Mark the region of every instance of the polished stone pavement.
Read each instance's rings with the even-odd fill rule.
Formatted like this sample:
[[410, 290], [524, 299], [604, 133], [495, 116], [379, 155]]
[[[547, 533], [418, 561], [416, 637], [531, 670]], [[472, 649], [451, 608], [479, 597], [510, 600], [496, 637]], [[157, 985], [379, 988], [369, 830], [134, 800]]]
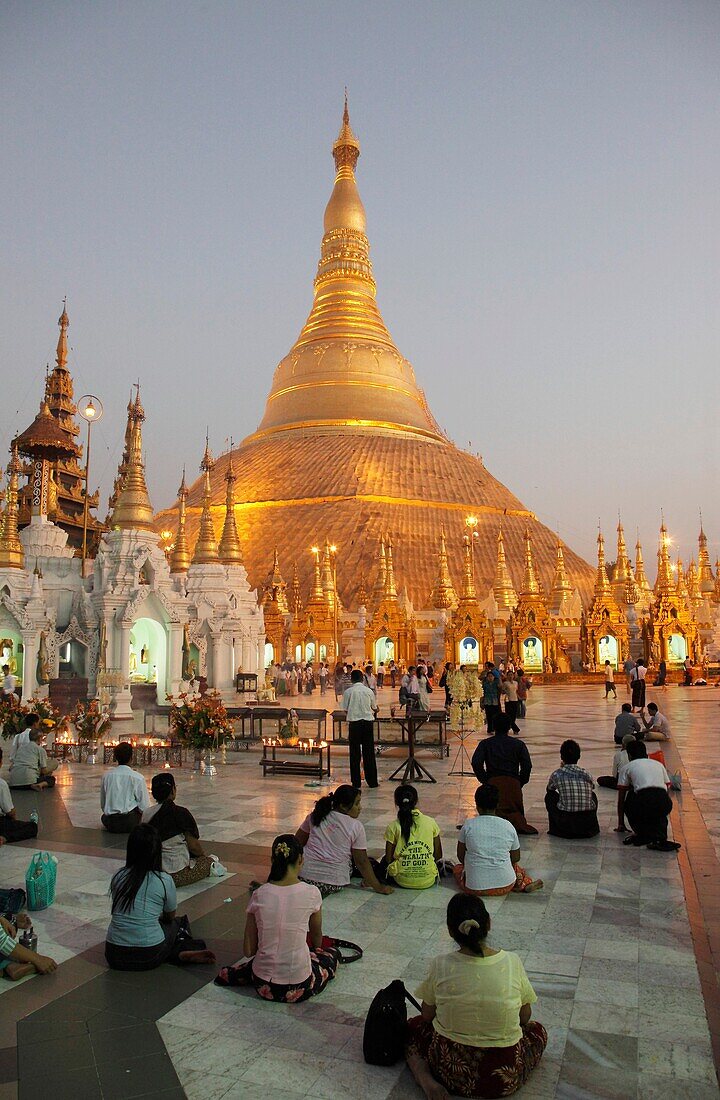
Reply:
[[[324, 902], [325, 931], [360, 943], [366, 952], [362, 962], [343, 968], [321, 997], [299, 1006], [265, 1004], [248, 991], [221, 990], [212, 984], [213, 971], [164, 968], [150, 975], [117, 975], [103, 968], [102, 942], [107, 912], [107, 880], [121, 858], [123, 840], [97, 829], [100, 767], [64, 766], [56, 793], [18, 795], [18, 809], [40, 808], [42, 847], [55, 853], [59, 864], [57, 903], [36, 921], [43, 947], [62, 961], [56, 976], [3, 985], [0, 1020], [0, 1095], [28, 1097], [47, 1091], [47, 1076], [36, 1077], [34, 1051], [39, 1037], [59, 1074], [52, 1092], [77, 1097], [187, 1096], [192, 1100], [267, 1097], [416, 1097], [421, 1095], [403, 1065], [385, 1070], [364, 1065], [361, 1048], [362, 1025], [371, 997], [393, 977], [402, 977], [411, 991], [424, 975], [430, 957], [451, 947], [443, 922], [450, 884], [419, 893], [398, 890], [390, 897], [377, 897], [355, 886]], [[684, 844], [679, 856], [624, 848], [613, 830], [615, 793], [599, 791], [602, 834], [590, 841], [568, 842], [547, 836], [543, 800], [546, 777], [556, 765], [560, 741], [571, 735], [583, 745], [582, 763], [595, 775], [610, 770], [612, 719], [619, 706], [592, 687], [538, 687], [522, 732], [534, 759], [533, 777], [526, 791], [527, 817], [541, 830], [538, 838], [523, 838], [523, 865], [546, 884], [537, 894], [487, 900], [493, 916], [492, 944], [519, 951], [540, 999], [533, 1013], [549, 1029], [549, 1049], [522, 1094], [529, 1097], [719, 1097], [713, 1041], [718, 1042], [719, 901], [718, 714], [720, 690], [669, 688], [658, 701], [673, 723], [673, 740], [666, 752], [671, 769], [680, 768], [686, 781], [672, 816], [675, 836]], [[207, 848], [221, 856], [232, 875], [180, 893], [180, 905], [224, 963], [239, 957], [248, 879], [266, 872], [267, 845], [278, 832], [296, 829], [319, 793], [298, 778], [261, 778], [258, 752], [232, 754], [213, 779], [178, 770], [179, 801], [193, 809]], [[455, 857], [456, 828], [471, 807], [474, 778], [448, 777], [450, 763], [425, 750], [421, 758], [439, 782], [419, 786], [422, 808], [439, 821], [447, 856]], [[392, 816], [392, 783], [382, 782], [378, 790], [364, 792], [362, 813], [371, 852], [381, 852], [383, 829]], [[1, 884], [21, 883], [32, 845], [0, 848]], [[332, 751], [335, 782], [348, 779], [346, 746]], [[397, 767], [401, 750], [390, 751], [378, 760], [381, 780]]]

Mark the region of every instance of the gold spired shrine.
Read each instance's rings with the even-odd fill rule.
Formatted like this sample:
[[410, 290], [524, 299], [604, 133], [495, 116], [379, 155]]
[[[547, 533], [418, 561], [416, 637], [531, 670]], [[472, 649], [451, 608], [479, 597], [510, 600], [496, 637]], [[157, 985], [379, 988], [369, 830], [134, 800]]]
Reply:
[[[437, 576], [435, 551], [444, 525], [451, 576], [462, 576], [464, 520], [470, 511], [478, 518], [474, 548], [475, 583], [482, 598], [494, 585], [498, 528], [502, 524], [508, 570], [517, 585], [523, 576], [526, 527], [532, 536], [538, 578], [550, 591], [556, 564], [556, 536], [486, 470], [480, 459], [453, 446], [434, 419], [411, 366], [395, 345], [378, 309], [363, 206], [354, 175], [361, 147], [351, 127], [346, 103], [341, 130], [332, 150], [337, 174], [326, 211], [313, 305], [296, 343], [276, 368], [260, 428], [217, 461], [209, 476], [209, 501], [203, 476], [187, 491], [185, 528], [191, 548], [197, 539], [202, 511], [209, 509], [218, 540], [225, 517], [227, 474], [232, 455], [238, 532], [251, 585], [261, 587], [274, 548], [287, 576], [297, 562], [303, 601], [314, 585], [314, 563], [310, 548], [327, 537], [338, 547], [337, 586], [341, 606], [356, 609], [361, 577], [374, 577], [379, 539], [391, 539], [398, 592], [407, 594], [415, 608], [429, 607]], [[593, 569], [567, 548], [564, 560], [570, 583], [585, 603], [592, 595]], [[177, 504], [157, 517], [157, 528], [177, 530]], [[453, 382], [452, 364], [443, 364], [450, 386]]]

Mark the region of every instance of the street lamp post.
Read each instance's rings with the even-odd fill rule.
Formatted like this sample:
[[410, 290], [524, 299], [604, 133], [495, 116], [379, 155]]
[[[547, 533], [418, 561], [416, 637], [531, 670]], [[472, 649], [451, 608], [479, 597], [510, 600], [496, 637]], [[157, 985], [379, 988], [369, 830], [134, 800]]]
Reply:
[[89, 471], [91, 436], [91, 428], [93, 424], [101, 419], [104, 411], [101, 401], [93, 395], [84, 395], [78, 404], [78, 413], [87, 422], [87, 433], [86, 458], [84, 476], [85, 487], [83, 517], [82, 563], [80, 576], [84, 577], [87, 554], [87, 536], [89, 501], [88, 497], [89, 483]]
[[333, 586], [333, 629], [334, 651], [334, 660], [336, 665], [339, 657], [338, 636], [338, 603], [337, 580], [337, 545], [330, 545], [330, 550], [332, 566]]
[[474, 540], [480, 537], [479, 536], [477, 529], [479, 521], [477, 516], [473, 514], [466, 516], [465, 523], [470, 532], [470, 541], [471, 557], [473, 560], [473, 569], [474, 567]]

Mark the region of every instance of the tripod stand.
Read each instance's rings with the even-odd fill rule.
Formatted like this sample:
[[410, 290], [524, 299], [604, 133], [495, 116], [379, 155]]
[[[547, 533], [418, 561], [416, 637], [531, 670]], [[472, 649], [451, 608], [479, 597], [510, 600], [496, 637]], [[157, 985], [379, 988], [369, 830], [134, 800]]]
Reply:
[[[451, 767], [448, 773], [449, 776], [473, 776], [474, 774], [471, 765], [471, 758], [469, 753], [465, 746], [466, 741], [474, 730], [474, 726], [466, 729], [465, 722], [465, 713], [466, 707], [460, 702], [460, 729], [452, 731], [460, 742]], [[468, 764], [468, 770], [465, 769]]]

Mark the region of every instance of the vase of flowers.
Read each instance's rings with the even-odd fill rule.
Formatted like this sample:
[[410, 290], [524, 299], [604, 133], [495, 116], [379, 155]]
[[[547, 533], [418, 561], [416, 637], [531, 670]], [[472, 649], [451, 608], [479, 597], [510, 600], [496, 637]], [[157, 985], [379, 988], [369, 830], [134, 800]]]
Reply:
[[97, 743], [111, 728], [111, 717], [101, 709], [97, 700], [93, 699], [86, 703], [78, 702], [72, 718], [72, 722], [77, 734], [79, 744], [87, 746], [88, 750], [86, 758], [88, 763], [96, 763]]
[[26, 719], [29, 714], [36, 714], [39, 719], [39, 728], [44, 735], [53, 731], [61, 721], [59, 712], [49, 703], [48, 699], [34, 696], [28, 703], [4, 707], [0, 720], [2, 724], [1, 734], [4, 739], [9, 739], [26, 729]]
[[170, 719], [170, 728], [175, 738], [188, 747], [193, 749], [195, 754], [195, 770], [200, 771], [203, 758], [210, 775], [210, 752], [218, 746], [219, 742], [232, 735], [232, 726], [221, 698], [217, 692], [207, 691], [198, 695], [180, 693], [177, 697], [167, 696], [171, 706]]

